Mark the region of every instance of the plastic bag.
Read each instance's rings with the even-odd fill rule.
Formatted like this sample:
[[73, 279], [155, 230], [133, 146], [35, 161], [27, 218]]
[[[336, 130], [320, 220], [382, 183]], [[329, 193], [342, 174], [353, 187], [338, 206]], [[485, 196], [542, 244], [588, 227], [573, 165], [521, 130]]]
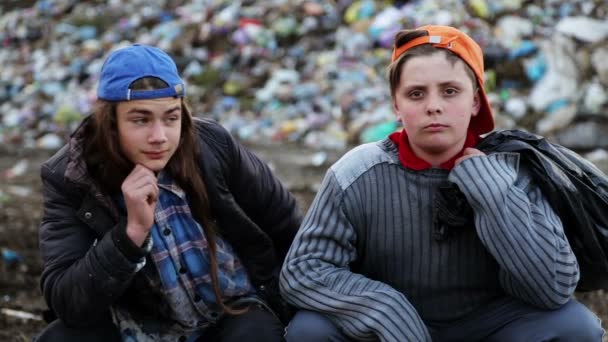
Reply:
[[[576, 153], [560, 145], [550, 143], [543, 137], [519, 130], [504, 130], [491, 133], [475, 147], [487, 154], [495, 152], [515, 152], [520, 154], [520, 161], [528, 165], [534, 179], [561, 220], [570, 245], [577, 258], [581, 274], [576, 290], [582, 292], [608, 288], [608, 177], [592, 164]], [[466, 208], [469, 203], [463, 203], [464, 196], [454, 183], [439, 187], [435, 202], [435, 220], [434, 236], [437, 241], [445, 240], [464, 226], [461, 222], [471, 222], [472, 212]], [[454, 221], [454, 216], [467, 216]], [[453, 203], [460, 203], [457, 207]]]

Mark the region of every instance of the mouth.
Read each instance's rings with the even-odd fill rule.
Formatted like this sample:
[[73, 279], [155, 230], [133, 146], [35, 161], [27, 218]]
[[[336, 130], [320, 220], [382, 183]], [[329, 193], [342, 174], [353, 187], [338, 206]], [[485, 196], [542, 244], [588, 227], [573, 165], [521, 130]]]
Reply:
[[437, 123], [433, 123], [425, 126], [424, 125], [424, 130], [428, 132], [434, 133], [437, 132], [441, 132], [447, 128], [449, 126]]
[[424, 127], [427, 128], [435, 128], [446, 127], [448, 126], [438, 123], [432, 123]]
[[147, 151], [142, 153], [151, 159], [159, 159], [163, 158], [163, 157], [167, 151], [166, 150], [164, 151]]

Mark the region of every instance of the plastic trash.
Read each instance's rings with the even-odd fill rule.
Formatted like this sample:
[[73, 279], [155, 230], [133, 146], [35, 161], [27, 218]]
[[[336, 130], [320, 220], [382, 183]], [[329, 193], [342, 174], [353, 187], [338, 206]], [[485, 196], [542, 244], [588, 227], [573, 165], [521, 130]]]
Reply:
[[326, 152], [322, 151], [316, 153], [311, 156], [311, 164], [316, 167], [319, 167], [323, 165], [328, 159], [328, 155]]
[[11, 185], [7, 187], [7, 192], [18, 197], [25, 197], [29, 196], [33, 193], [33, 189], [31, 187], [25, 186]]
[[363, 130], [362, 134], [360, 139], [362, 143], [367, 143], [371, 142], [378, 141], [385, 138], [390, 134], [396, 131], [400, 125], [394, 120], [393, 121], [381, 123], [371, 126]]
[[15, 264], [22, 261], [23, 260], [22, 256], [15, 251], [7, 248], [1, 248], [1, 250], [2, 260], [6, 263], [10, 265]]
[[592, 114], [602, 114], [608, 118], [608, 111], [602, 111], [602, 110], [608, 102], [608, 94], [603, 86], [597, 81], [592, 81], [589, 85], [585, 92], [583, 100], [583, 109]]
[[3, 175], [4, 175], [5, 178], [10, 179], [21, 176], [22, 175], [26, 172], [29, 166], [29, 161], [26, 159], [21, 159], [16, 163], [9, 169], [5, 171]]
[[517, 120], [521, 119], [526, 115], [527, 111], [527, 104], [523, 98], [518, 97], [516, 98], [511, 98], [506, 101], [505, 106], [505, 111], [512, 117]]
[[[604, 115], [608, 112], [604, 94], [608, 81], [608, 52], [605, 15], [608, 11], [608, 2], [583, 0], [569, 1], [478, 0], [384, 1], [361, 0], [357, 1], [275, 0], [266, 2], [197, 0], [184, 2], [134, 0], [130, 1], [84, 2], [43, 0], [32, 7], [0, 13], [0, 64], [8, 67], [0, 68], [0, 142], [9, 146], [53, 149], [63, 145], [77, 122], [91, 111], [95, 98], [96, 76], [108, 51], [136, 42], [153, 44], [166, 49], [174, 56], [189, 89], [189, 99], [195, 115], [208, 116], [227, 126], [241, 139], [266, 143], [292, 141], [306, 145], [315, 144], [332, 148], [360, 143], [363, 130], [393, 119], [392, 113], [377, 113], [380, 106], [391, 101], [384, 75], [394, 35], [399, 29], [434, 23], [457, 26], [471, 35], [483, 47], [486, 70], [486, 91], [493, 100], [498, 128], [521, 124], [532, 131], [539, 125], [557, 132], [569, 128], [557, 123], [573, 114], [565, 108], [574, 107], [574, 120], [580, 121], [585, 114]], [[294, 122], [298, 123], [295, 130], [284, 129]]]
[[48, 133], [38, 139], [36, 143], [36, 147], [47, 150], [58, 150], [64, 143], [64, 139], [63, 139], [56, 134], [54, 133]]
[[528, 56], [537, 52], [538, 48], [536, 44], [534, 42], [527, 40], [525, 40], [520, 43], [517, 47], [510, 51], [509, 56], [510, 59], [516, 59], [522, 57]]
[[488, 18], [490, 15], [490, 10], [486, 1], [484, 0], [469, 0], [468, 3], [469, 5], [472, 9], [475, 15], [482, 18]]
[[547, 61], [547, 71], [542, 78], [535, 84], [529, 97], [532, 107], [538, 111], [543, 111], [553, 102], [557, 100], [564, 99], [573, 100], [577, 93], [579, 78], [579, 72], [576, 61], [572, 58], [575, 54], [575, 47], [572, 41], [568, 38], [558, 34], [553, 37], [550, 41], [545, 41], [541, 43], [541, 48]]
[[608, 46], [605, 45], [598, 48], [592, 52], [591, 57], [591, 61], [593, 69], [597, 75], [600, 81], [604, 86], [608, 86], [608, 63], [605, 62], [608, 60]]
[[596, 43], [608, 37], [608, 21], [604, 20], [598, 20], [587, 17], [578, 16], [576, 17], [570, 17], [564, 18], [558, 22], [555, 28], [558, 32], [574, 37], [582, 41], [592, 43]]

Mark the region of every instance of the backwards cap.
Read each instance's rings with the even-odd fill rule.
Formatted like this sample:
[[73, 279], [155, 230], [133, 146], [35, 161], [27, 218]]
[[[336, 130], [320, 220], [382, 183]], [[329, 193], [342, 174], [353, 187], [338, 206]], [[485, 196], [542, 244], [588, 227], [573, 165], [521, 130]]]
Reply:
[[[110, 101], [126, 101], [140, 99], [150, 99], [166, 97], [183, 97], [185, 92], [185, 86], [178, 73], [176, 65], [169, 55], [156, 47], [134, 44], [114, 51], [103, 64], [100, 74], [97, 96], [100, 99]], [[131, 83], [145, 77], [156, 77], [168, 84], [168, 88], [149, 90], [130, 90]]]
[[473, 70], [480, 88], [479, 91], [481, 106], [478, 114], [471, 118], [470, 129], [474, 134], [479, 135], [490, 132], [494, 129], [494, 122], [491, 108], [484, 90], [484, 69], [483, 54], [479, 45], [469, 36], [454, 27], [434, 25], [428, 25], [417, 28], [416, 30], [425, 31], [429, 34], [416, 38], [399, 47], [395, 47], [392, 54], [392, 62], [395, 62], [403, 53], [412, 48], [424, 44], [430, 44], [435, 47], [449, 50], [460, 58]]

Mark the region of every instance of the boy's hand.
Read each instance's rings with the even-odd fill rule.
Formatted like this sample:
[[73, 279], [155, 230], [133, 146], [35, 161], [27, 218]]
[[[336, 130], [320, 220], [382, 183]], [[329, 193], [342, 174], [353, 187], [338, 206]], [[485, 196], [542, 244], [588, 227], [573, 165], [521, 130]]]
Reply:
[[463, 155], [455, 161], [455, 166], [462, 162], [463, 161], [473, 156], [479, 155], [480, 156], [485, 156], [486, 154], [479, 150], [474, 148], [465, 148], [463, 152]]
[[139, 164], [137, 164], [122, 184], [121, 188], [124, 198], [127, 211], [127, 234], [136, 245], [141, 246], [148, 234], [154, 222], [154, 212], [159, 193], [159, 189], [157, 183], [157, 179], [153, 171]]

